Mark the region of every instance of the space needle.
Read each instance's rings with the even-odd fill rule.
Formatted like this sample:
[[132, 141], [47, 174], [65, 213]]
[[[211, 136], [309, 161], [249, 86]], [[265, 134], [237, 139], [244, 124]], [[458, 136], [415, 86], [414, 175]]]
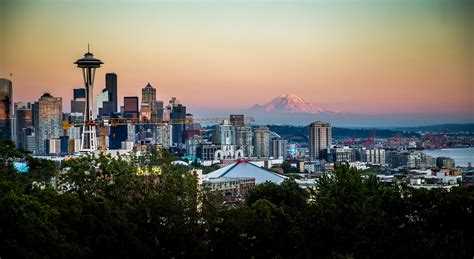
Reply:
[[83, 77], [85, 85], [86, 93], [86, 103], [85, 108], [83, 129], [82, 133], [81, 140], [80, 152], [92, 152], [97, 150], [97, 141], [96, 134], [95, 121], [93, 118], [93, 88], [95, 73], [96, 68], [99, 68], [101, 64], [104, 64], [101, 60], [94, 58], [93, 54], [90, 51], [88, 45], [88, 51], [83, 58], [79, 59], [74, 63], [78, 67], [82, 69]]

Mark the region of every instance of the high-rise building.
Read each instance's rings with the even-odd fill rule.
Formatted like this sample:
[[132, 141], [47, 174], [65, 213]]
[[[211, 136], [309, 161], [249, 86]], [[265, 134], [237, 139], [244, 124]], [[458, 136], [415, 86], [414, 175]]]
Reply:
[[244, 115], [230, 115], [230, 123], [235, 126], [244, 126]]
[[242, 149], [244, 153], [244, 156], [248, 157], [252, 157], [254, 154], [253, 138], [253, 134], [252, 127], [250, 126], [237, 126], [236, 129], [236, 144], [238, 148], [238, 149]]
[[73, 99], [77, 100], [78, 99], [85, 99], [86, 97], [86, 89], [84, 88], [75, 88], [77, 89], [73, 89]]
[[49, 93], [45, 93], [35, 104], [35, 112], [37, 116], [37, 121], [35, 121], [36, 142], [36, 146], [37, 150], [36, 154], [43, 155], [47, 154], [47, 141], [51, 139], [57, 139], [61, 136], [63, 131], [62, 126], [62, 97], [52, 97]]
[[143, 103], [141, 104], [140, 113], [140, 120], [144, 122], [151, 122], [152, 120], [152, 112], [151, 107], [147, 104], [149, 103]]
[[85, 88], [76, 88], [78, 89], [73, 89], [73, 98], [71, 101], [71, 113], [79, 113], [83, 114], [85, 113], [86, 97], [86, 92]]
[[221, 149], [220, 145], [210, 144], [200, 144], [196, 149], [196, 157], [200, 159], [205, 161], [208, 160], [214, 160], [216, 152], [220, 150]]
[[54, 139], [50, 139], [46, 140], [46, 146], [45, 144], [46, 153], [44, 154], [54, 156], [62, 154], [61, 153], [61, 140], [58, 138], [52, 138]]
[[381, 165], [385, 164], [385, 150], [383, 149], [369, 149], [363, 148], [358, 150], [359, 156], [358, 154], [358, 159], [362, 162], [366, 162], [370, 164], [374, 164]]
[[11, 122], [13, 117], [12, 114], [12, 106], [13, 96], [12, 87], [12, 83], [9, 79], [0, 78], [0, 139], [12, 140], [12, 124]]
[[164, 125], [158, 125], [156, 128], [156, 142], [157, 144], [161, 144], [164, 148], [168, 148], [172, 146], [172, 126], [167, 124], [162, 124]]
[[172, 127], [172, 136], [173, 144], [175, 144], [179, 145], [184, 143], [184, 136], [185, 124], [184, 122], [186, 118], [186, 106], [184, 106], [180, 104], [176, 104], [176, 100], [174, 97], [173, 101], [174, 100], [172, 108], [170, 115], [170, 120], [173, 122]]
[[215, 126], [214, 141], [215, 144], [226, 145], [236, 145], [236, 127], [226, 120], [224, 120], [222, 124], [218, 125]]
[[121, 144], [122, 142], [127, 140], [128, 134], [128, 129], [127, 125], [120, 125], [112, 127], [111, 128], [109, 139], [109, 149], [113, 150], [117, 149], [121, 149]]
[[139, 98], [136, 96], [127, 96], [129, 97], [124, 97], [124, 117], [129, 118], [139, 118]]
[[284, 139], [280, 138], [275, 138], [271, 140], [271, 144], [270, 155], [272, 157], [275, 159], [285, 158], [286, 154], [286, 150], [288, 143], [288, 141]]
[[171, 114], [172, 110], [171, 106], [166, 106], [168, 107], [164, 108], [163, 113], [163, 120], [161, 121], [169, 122], [171, 118]]
[[201, 128], [201, 124], [199, 122], [195, 121], [194, 116], [193, 114], [187, 113], [186, 116], [185, 123], [185, 130], [195, 130], [199, 131]]
[[328, 162], [330, 163], [345, 162], [352, 162], [356, 161], [356, 152], [353, 148], [347, 147], [329, 147], [331, 148], [326, 148], [321, 150], [320, 154], [320, 158], [324, 159]]
[[268, 127], [264, 126], [260, 126], [256, 128], [255, 127], [254, 140], [254, 155], [258, 158], [268, 158], [270, 154], [269, 147], [270, 149], [270, 132]]
[[147, 104], [144, 106], [148, 106], [152, 116], [151, 117], [152, 121], [156, 121], [157, 116], [157, 112], [156, 89], [149, 83], [143, 88], [142, 89], [142, 105]]
[[325, 122], [317, 121], [318, 122], [311, 123], [308, 128], [309, 128], [309, 135], [310, 157], [311, 160], [315, 160], [320, 158], [320, 151], [329, 147], [332, 143], [332, 128], [330, 124]]
[[387, 150], [385, 153], [385, 160], [388, 165], [392, 167], [400, 167], [412, 169], [426, 169], [435, 167], [437, 162], [435, 158], [427, 155], [422, 152], [418, 151], [406, 150]]
[[26, 150], [25, 139], [26, 135], [25, 133], [26, 129], [33, 126], [33, 119], [32, 104], [30, 103], [15, 103], [16, 130], [16, 146], [19, 148]]
[[197, 149], [200, 145], [204, 144], [208, 144], [208, 140], [204, 138], [200, 135], [195, 135], [191, 137], [186, 139], [185, 144], [186, 142], [186, 154], [188, 157], [197, 158]]
[[109, 98], [109, 94], [107, 90], [105, 89], [103, 89], [101, 93], [97, 96], [97, 104], [98, 114], [97, 112], [98, 117], [106, 116], [110, 116], [110, 111], [108, 107], [109, 106], [110, 106]]
[[35, 152], [36, 148], [36, 141], [34, 128], [35, 127], [31, 126], [24, 129], [24, 150], [31, 152]]
[[118, 94], [117, 79], [117, 75], [114, 73], [107, 73], [105, 76], [106, 85], [105, 89], [106, 89], [109, 95], [108, 102], [106, 106], [106, 110], [104, 110], [104, 113], [110, 114], [118, 111]]
[[164, 106], [163, 101], [157, 101], [155, 107], [156, 105], [156, 121], [158, 122], [162, 122], [164, 118]]

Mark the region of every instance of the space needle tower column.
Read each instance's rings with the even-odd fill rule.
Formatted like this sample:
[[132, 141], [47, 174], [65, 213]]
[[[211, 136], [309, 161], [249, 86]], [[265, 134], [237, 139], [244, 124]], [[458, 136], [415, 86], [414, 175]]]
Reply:
[[82, 134], [81, 141], [80, 152], [92, 152], [97, 150], [97, 141], [96, 134], [95, 121], [93, 118], [93, 88], [95, 73], [96, 68], [99, 68], [101, 64], [104, 64], [101, 60], [94, 58], [92, 52], [91, 54], [88, 47], [88, 52], [84, 54], [84, 58], [79, 59], [74, 63], [78, 67], [82, 69], [83, 75], [86, 91], [86, 103], [85, 108], [83, 129]]

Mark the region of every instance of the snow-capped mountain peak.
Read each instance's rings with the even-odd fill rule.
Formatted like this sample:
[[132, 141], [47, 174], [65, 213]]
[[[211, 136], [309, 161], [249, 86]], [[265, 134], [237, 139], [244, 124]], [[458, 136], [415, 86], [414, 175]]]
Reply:
[[250, 110], [257, 112], [287, 113], [288, 114], [295, 113], [306, 114], [329, 113], [333, 113], [340, 114], [340, 112], [332, 111], [318, 107], [317, 107], [295, 94], [289, 93], [283, 93], [269, 102], [264, 105], [255, 104]]
[[314, 113], [321, 112], [317, 109], [311, 104], [295, 94], [289, 93], [283, 93], [277, 97], [261, 107], [268, 112], [276, 112], [274, 111], [289, 113]]

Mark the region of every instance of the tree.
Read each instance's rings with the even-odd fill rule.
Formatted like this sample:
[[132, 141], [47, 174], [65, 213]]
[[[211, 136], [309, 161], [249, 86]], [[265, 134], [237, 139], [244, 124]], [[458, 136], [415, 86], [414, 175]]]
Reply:
[[[0, 142], [0, 156], [8, 163], [0, 171], [0, 256], [11, 257], [199, 257], [232, 258], [240, 257], [369, 258], [391, 257], [396, 258], [419, 257], [446, 258], [464, 258], [473, 255], [474, 232], [473, 219], [474, 188], [454, 188], [450, 191], [440, 190], [415, 190], [404, 186], [386, 187], [374, 177], [362, 178], [361, 172], [344, 164], [336, 164], [334, 173], [320, 176], [316, 189], [301, 189], [293, 179], [286, 180], [279, 185], [268, 182], [257, 186], [249, 192], [244, 203], [228, 205], [224, 204], [222, 198], [198, 186], [197, 179], [183, 166], [171, 165], [172, 158], [164, 153], [150, 153], [138, 158], [133, 157], [85, 156], [67, 161], [64, 169], [60, 174], [51, 161], [35, 159], [11, 149], [11, 143]], [[17, 159], [27, 160], [31, 169], [28, 173], [18, 173], [10, 164]], [[161, 174], [137, 174], [137, 167], [161, 167]], [[58, 192], [50, 183], [51, 177], [55, 177], [62, 187]]]

